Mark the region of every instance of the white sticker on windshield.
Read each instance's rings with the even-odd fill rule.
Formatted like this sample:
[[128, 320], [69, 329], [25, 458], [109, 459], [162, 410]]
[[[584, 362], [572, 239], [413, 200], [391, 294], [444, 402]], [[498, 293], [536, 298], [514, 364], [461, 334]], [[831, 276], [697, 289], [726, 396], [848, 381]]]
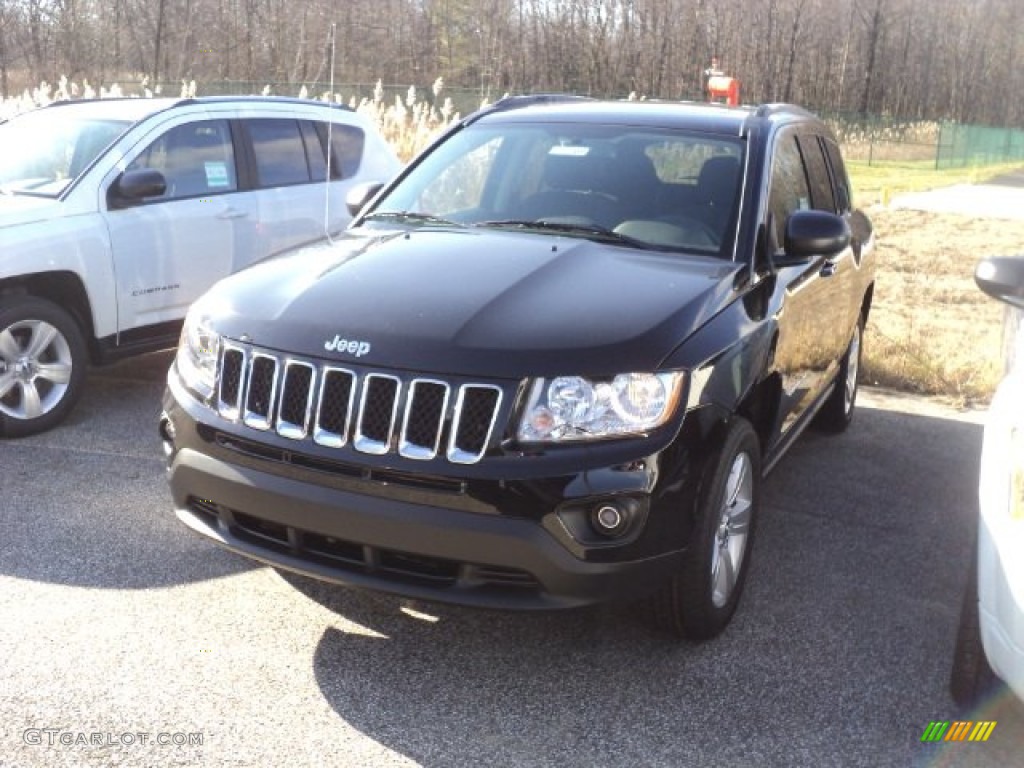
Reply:
[[587, 155], [590, 151], [590, 147], [577, 145], [569, 146], [556, 145], [551, 147], [549, 154], [553, 155], [583, 157]]
[[209, 161], [204, 163], [207, 186], [211, 188], [226, 187], [230, 186], [230, 182], [226, 163], [222, 161]]

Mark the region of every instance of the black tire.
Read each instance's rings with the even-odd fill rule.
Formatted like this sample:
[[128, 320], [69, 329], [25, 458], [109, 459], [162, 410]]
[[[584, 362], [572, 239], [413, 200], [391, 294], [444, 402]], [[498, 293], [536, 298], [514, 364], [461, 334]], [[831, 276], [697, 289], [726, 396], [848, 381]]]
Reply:
[[837, 434], [844, 432], [849, 426], [853, 418], [859, 386], [859, 374], [862, 355], [864, 322], [861, 318], [855, 327], [853, 335], [848, 345], [838, 371], [832, 391], [813, 421], [813, 425], [822, 432]]
[[[743, 418], [736, 418], [730, 426], [715, 464], [710, 468], [707, 480], [702, 489], [693, 535], [682, 568], [652, 599], [652, 611], [656, 623], [678, 636], [700, 643], [719, 635], [730, 621], [737, 607], [746, 579], [760, 499], [761, 463], [759, 440], [751, 425]], [[722, 568], [727, 563], [733, 563], [731, 586]]]
[[950, 680], [950, 692], [954, 701], [965, 710], [973, 708], [994, 691], [998, 685], [998, 680], [987, 660], [981, 638], [978, 593], [978, 572], [977, 549], [975, 544], [963, 599]]
[[0, 437], [22, 437], [51, 429], [65, 418], [81, 395], [87, 366], [86, 346], [77, 323], [67, 312], [49, 301], [30, 296], [15, 296], [0, 300]]

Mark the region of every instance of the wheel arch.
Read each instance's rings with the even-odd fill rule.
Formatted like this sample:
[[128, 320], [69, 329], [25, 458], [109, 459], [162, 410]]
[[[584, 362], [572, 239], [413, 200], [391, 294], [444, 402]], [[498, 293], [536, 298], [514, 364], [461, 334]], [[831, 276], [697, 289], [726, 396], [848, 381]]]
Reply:
[[781, 378], [777, 372], [772, 372], [756, 384], [737, 405], [736, 413], [749, 421], [758, 437], [762, 458], [768, 453], [777, 424], [782, 391]]
[[862, 322], [866, 323], [873, 301], [873, 294], [875, 285], [872, 281], [867, 287], [861, 303], [861, 314]]
[[63, 270], [37, 273], [0, 280], [0, 299], [10, 296], [31, 296], [50, 301], [68, 312], [76, 322], [86, 341], [91, 361], [97, 362], [97, 354], [91, 304], [85, 287], [80, 277], [73, 272]]

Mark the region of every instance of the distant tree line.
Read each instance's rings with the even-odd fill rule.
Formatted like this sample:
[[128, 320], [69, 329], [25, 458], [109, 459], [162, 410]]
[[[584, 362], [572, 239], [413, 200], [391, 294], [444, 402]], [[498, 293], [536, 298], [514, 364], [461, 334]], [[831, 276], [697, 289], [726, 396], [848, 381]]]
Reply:
[[706, 70], [715, 56], [723, 70], [741, 80], [744, 102], [793, 101], [822, 111], [888, 115], [905, 119], [944, 119], [1004, 125], [1024, 124], [1024, 1], [1005, 0], [0, 0], [0, 94], [5, 97], [44, 80], [52, 82], [62, 75], [100, 85], [148, 77], [151, 82], [220, 81], [322, 83], [330, 79], [330, 25], [336, 25], [335, 81], [430, 85], [439, 75], [451, 87], [476, 89], [492, 99], [508, 92], [563, 91], [612, 97], [702, 98]]

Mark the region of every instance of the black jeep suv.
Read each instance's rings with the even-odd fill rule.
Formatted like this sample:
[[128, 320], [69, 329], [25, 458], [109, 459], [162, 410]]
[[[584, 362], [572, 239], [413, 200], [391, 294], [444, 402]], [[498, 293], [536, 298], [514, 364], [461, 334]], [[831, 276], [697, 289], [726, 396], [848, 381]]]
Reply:
[[650, 594], [656, 617], [678, 634], [700, 641], [720, 633], [735, 610], [746, 577], [763, 476], [808, 423], [841, 432], [854, 412], [862, 334], [874, 290], [873, 236], [869, 220], [851, 208], [850, 186], [836, 142], [825, 125], [806, 111], [782, 104], [740, 109], [700, 104], [612, 102], [546, 96], [508, 98], [459, 122], [370, 200], [342, 238], [266, 262], [222, 282], [192, 306], [169, 380], [161, 424], [177, 516], [190, 527], [237, 552], [279, 567], [348, 585], [461, 604], [520, 609], [558, 608]]

